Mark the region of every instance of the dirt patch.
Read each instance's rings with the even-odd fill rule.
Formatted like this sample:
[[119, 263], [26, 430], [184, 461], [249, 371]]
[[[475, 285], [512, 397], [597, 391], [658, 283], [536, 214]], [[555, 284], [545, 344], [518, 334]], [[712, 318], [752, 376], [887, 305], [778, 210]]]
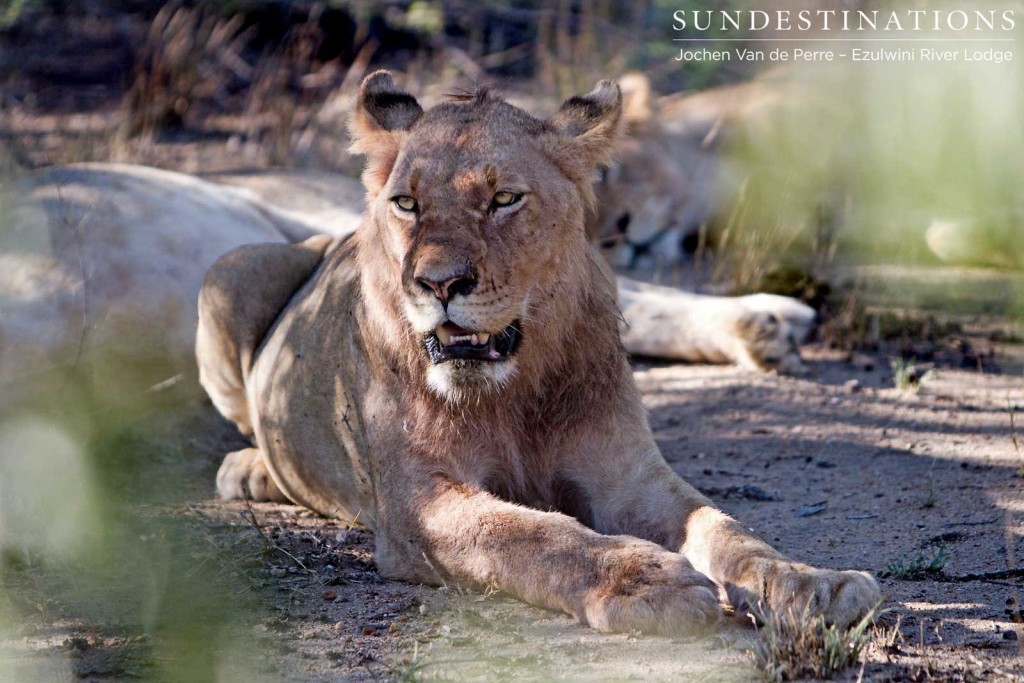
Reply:
[[[638, 372], [659, 442], [675, 470], [774, 545], [794, 557], [825, 567], [857, 567], [877, 573], [891, 611], [884, 620], [900, 626], [901, 645], [869, 654], [870, 670], [877, 677], [1008, 678], [1021, 673], [1019, 615], [1016, 611], [1022, 584], [1016, 540], [1021, 533], [1024, 455], [1014, 443], [1010, 413], [1021, 409], [1024, 387], [1018, 375], [989, 375], [941, 366], [917, 394], [897, 390], [882, 358], [869, 371], [823, 349], [812, 349], [811, 376], [800, 379], [751, 377], [729, 368], [661, 367]], [[919, 558], [932, 561], [942, 549], [944, 559], [934, 571], [901, 578], [899, 571]]]

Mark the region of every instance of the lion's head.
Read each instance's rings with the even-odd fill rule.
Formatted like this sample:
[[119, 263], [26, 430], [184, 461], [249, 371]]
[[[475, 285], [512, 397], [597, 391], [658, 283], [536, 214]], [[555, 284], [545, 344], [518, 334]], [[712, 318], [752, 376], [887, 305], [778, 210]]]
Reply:
[[373, 322], [382, 341], [420, 370], [434, 393], [452, 401], [507, 385], [518, 374], [538, 375], [537, 370], [563, 356], [571, 328], [597, 284], [585, 220], [595, 201], [590, 183], [597, 165], [607, 161], [613, 148], [621, 112], [621, 96], [615, 83], [601, 82], [593, 92], [568, 99], [548, 120], [538, 119], [485, 90], [452, 97], [426, 112], [382, 70], [364, 80], [352, 124], [353, 150], [366, 154], [367, 217], [358, 234], [364, 296], [373, 301]]

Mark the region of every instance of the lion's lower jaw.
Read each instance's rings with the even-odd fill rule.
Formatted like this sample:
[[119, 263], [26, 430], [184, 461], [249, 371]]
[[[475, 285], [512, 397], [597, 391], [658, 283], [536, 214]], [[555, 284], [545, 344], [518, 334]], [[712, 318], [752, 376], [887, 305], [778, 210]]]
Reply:
[[429, 366], [426, 373], [427, 385], [436, 395], [449, 403], [458, 403], [501, 391], [517, 374], [517, 363], [515, 357], [499, 362], [461, 361], [450, 361]]

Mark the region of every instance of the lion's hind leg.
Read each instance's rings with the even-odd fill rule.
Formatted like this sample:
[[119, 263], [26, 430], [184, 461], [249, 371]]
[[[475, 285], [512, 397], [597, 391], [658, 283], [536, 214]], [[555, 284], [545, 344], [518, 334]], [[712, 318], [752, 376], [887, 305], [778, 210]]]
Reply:
[[253, 427], [248, 411], [246, 380], [255, 360], [256, 352], [264, 337], [294, 294], [316, 269], [329, 242], [327, 236], [318, 236], [297, 244], [260, 244], [243, 246], [225, 254], [208, 271], [199, 294], [196, 351], [200, 382], [221, 414], [235, 423], [243, 434], [252, 435]]
[[[196, 348], [200, 382], [219, 412], [234, 423], [243, 434], [253, 439], [256, 426], [249, 410], [248, 378], [261, 343], [293, 295], [315, 271], [329, 242], [329, 237], [319, 236], [298, 244], [261, 244], [241, 247], [223, 256], [209, 270], [199, 295], [199, 317]], [[287, 500], [275, 481], [264, 456], [257, 448], [248, 448], [227, 454], [217, 475], [217, 491], [222, 498], [282, 501]]]

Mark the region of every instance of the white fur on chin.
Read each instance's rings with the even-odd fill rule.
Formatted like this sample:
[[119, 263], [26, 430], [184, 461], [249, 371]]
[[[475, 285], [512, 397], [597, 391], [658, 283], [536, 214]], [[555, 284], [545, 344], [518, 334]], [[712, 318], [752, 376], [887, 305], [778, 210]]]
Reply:
[[515, 375], [517, 371], [515, 358], [497, 362], [473, 362], [467, 365], [457, 362], [447, 362], [430, 366], [426, 373], [427, 384], [436, 395], [450, 403], [459, 403], [473, 396], [503, 389]]

